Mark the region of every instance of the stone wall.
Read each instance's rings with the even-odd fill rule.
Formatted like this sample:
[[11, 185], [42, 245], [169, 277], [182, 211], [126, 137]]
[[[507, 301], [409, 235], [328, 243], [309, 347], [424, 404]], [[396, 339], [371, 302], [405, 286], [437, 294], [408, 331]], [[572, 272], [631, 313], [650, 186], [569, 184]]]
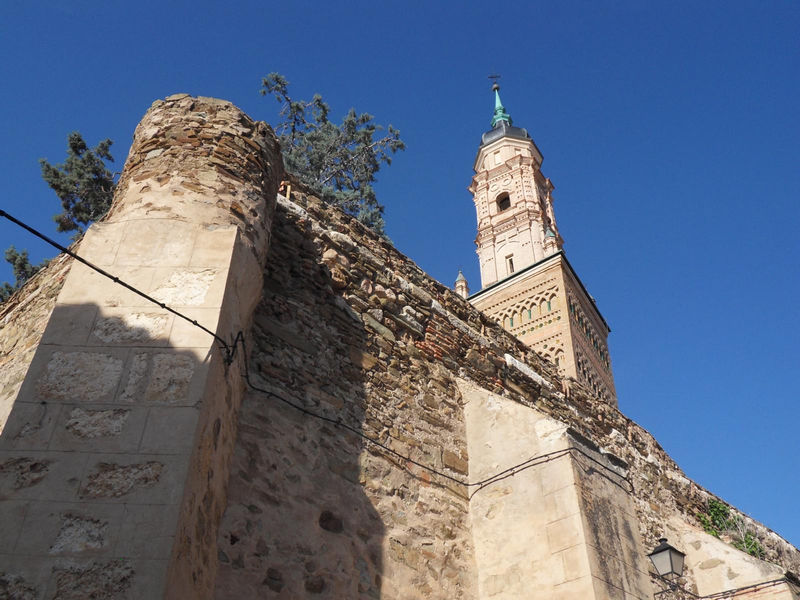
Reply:
[[[642, 556], [668, 528], [673, 517], [703, 537], [695, 516], [710, 494], [689, 480], [645, 430], [574, 382], [561, 382], [552, 367], [444, 286], [425, 276], [412, 262], [352, 220], [301, 191], [279, 205], [263, 297], [250, 338], [253, 351], [250, 367], [257, 384], [279, 397], [349, 425], [406, 455], [464, 481], [474, 480], [474, 460], [467, 451], [463, 397], [456, 382], [462, 378], [521, 407], [533, 408], [571, 428], [576, 434], [624, 461], [623, 471], [632, 486], [630, 512], [637, 516], [636, 541], [619, 551], [633, 563], [632, 548]], [[250, 392], [245, 399], [227, 510], [219, 539], [221, 565], [217, 598], [263, 594], [276, 598], [318, 597], [479, 597], [481, 570], [475, 562], [476, 531], [467, 518], [469, 489], [400, 461], [334, 426], [289, 407], [274, 395]], [[765, 527], [754, 524], [771, 561], [796, 570], [800, 553]], [[596, 531], [586, 539], [600, 547], [608, 531]], [[582, 488], [591, 498], [594, 480], [586, 480]], [[613, 585], [647, 586], [613, 579]], [[697, 587], [689, 571], [686, 584]]]
[[0, 306], [0, 433], [2, 433], [28, 368], [39, 344], [61, 288], [72, 263], [72, 259], [64, 254], [54, 259], [27, 283], [24, 288]]
[[[275, 191], [282, 174], [274, 136], [227, 102], [178, 95], [155, 103], [138, 128], [108, 221], [92, 226], [78, 251], [228, 339], [243, 330], [250, 356], [245, 364], [241, 346], [232, 365], [209, 335], [67, 259], [59, 258], [0, 312], [0, 399], [12, 412], [0, 441], [0, 596], [49, 600], [91, 596], [110, 598], [516, 598], [595, 597], [648, 597], [643, 555], [665, 531], [687, 551], [686, 585], [707, 594], [800, 568], [800, 552], [771, 531], [748, 519], [772, 564], [751, 558], [701, 531], [696, 516], [711, 495], [687, 478], [647, 432], [576, 382], [559, 379], [555, 367], [353, 219], [299, 190], [275, 206]], [[503, 409], [503, 423], [476, 410], [475, 393]], [[514, 468], [523, 459], [566, 448], [570, 456]], [[482, 486], [475, 483], [495, 472], [503, 475]]]
[[[533, 583], [531, 565], [518, 558], [483, 571], [476, 562], [475, 544], [494, 535], [503, 540], [496, 523], [479, 535], [470, 519], [472, 487], [427, 471], [393, 456], [335, 425], [285, 405], [285, 400], [348, 426], [460, 482], [472, 482], [482, 473], [467, 447], [467, 422], [459, 380], [503, 397], [524, 413], [543, 401], [566, 405], [554, 368], [451, 291], [424, 275], [412, 262], [351, 219], [304, 194], [296, 193], [292, 202], [282, 200], [277, 210], [263, 296], [251, 335], [251, 377], [265, 392], [248, 392], [242, 408], [229, 500], [219, 539], [221, 565], [216, 597], [321, 597], [442, 598], [515, 597], [508, 586], [515, 571], [519, 588], [546, 598], [548, 588]], [[532, 439], [510, 438], [486, 469], [498, 471], [537, 451]], [[532, 522], [523, 524], [511, 517], [523, 547], [538, 534]], [[522, 490], [515, 498], [546, 516]], [[584, 547], [587, 586], [594, 589], [587, 551]], [[497, 490], [487, 489], [480, 498], [492, 500]], [[583, 482], [580, 489], [591, 495], [592, 486]], [[638, 546], [638, 531], [631, 539]]]
[[[384, 454], [354, 433], [298, 411], [270, 394], [250, 391], [243, 402], [227, 509], [219, 540], [221, 562], [216, 598], [295, 597], [349, 598], [474, 597], [474, 562], [468, 520], [468, 500], [462, 487]], [[263, 296], [251, 335], [251, 381], [280, 397], [347, 425], [356, 431], [390, 444], [393, 449], [460, 479], [467, 471], [463, 418], [454, 379], [446, 367], [429, 361], [424, 354], [441, 356], [459, 343], [459, 335], [444, 325], [437, 341], [432, 327], [427, 336], [421, 323], [435, 318], [434, 298], [412, 281], [422, 280], [422, 272], [383, 242], [375, 242], [360, 225], [310, 198], [304, 208], [283, 201], [277, 211]]]

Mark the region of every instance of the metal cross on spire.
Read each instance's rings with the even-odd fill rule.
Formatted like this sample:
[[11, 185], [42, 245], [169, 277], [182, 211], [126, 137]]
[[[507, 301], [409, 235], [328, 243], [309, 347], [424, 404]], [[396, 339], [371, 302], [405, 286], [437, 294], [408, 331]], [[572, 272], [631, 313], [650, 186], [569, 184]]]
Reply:
[[492, 89], [495, 91], [499, 89], [498, 79], [499, 80], [501, 76], [502, 75], [496, 74], [492, 74], [487, 77], [493, 81]]

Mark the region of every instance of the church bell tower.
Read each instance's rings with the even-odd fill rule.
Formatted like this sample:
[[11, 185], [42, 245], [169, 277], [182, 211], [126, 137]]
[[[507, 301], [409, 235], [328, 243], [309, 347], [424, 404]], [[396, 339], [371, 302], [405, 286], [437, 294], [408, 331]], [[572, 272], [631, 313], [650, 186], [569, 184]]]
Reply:
[[[495, 107], [490, 130], [483, 134], [473, 168], [475, 172], [469, 190], [473, 195], [477, 216], [476, 250], [479, 258], [482, 289], [469, 297], [469, 301], [540, 354], [556, 364], [561, 374], [577, 379], [606, 401], [616, 404], [616, 395], [607, 343], [609, 327], [566, 257], [554, 214], [553, 183], [541, 173], [543, 156], [527, 131], [514, 125], [500, 99], [499, 86], [495, 83], [493, 87]], [[468, 289], [460, 273], [459, 289]]]

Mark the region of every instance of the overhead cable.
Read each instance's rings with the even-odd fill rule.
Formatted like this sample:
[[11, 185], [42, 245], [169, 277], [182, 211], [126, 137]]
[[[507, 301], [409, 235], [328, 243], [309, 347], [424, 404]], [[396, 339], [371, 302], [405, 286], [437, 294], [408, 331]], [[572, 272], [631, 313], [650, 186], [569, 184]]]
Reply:
[[15, 218], [0, 208], [0, 216], [5, 218], [26, 230], [67, 255], [132, 292], [142, 297], [163, 309], [183, 319], [212, 336], [220, 345], [223, 349], [226, 363], [231, 364], [235, 351], [235, 346], [231, 347], [226, 341], [214, 332], [200, 324], [195, 320], [175, 310], [124, 281], [93, 264], [34, 228]]
[[[237, 333], [231, 345], [214, 332], [201, 325], [195, 320], [170, 307], [90, 262], [28, 225], [0, 209], [0, 216], [7, 219], [93, 270], [167, 311], [197, 327], [213, 337], [219, 344], [223, 351], [226, 364], [232, 364], [238, 344], [242, 345], [244, 360], [244, 381], [253, 390], [270, 396], [310, 417], [326, 422], [352, 433], [392, 456], [454, 483], [470, 488], [477, 488], [475, 492], [495, 482], [515, 475], [522, 470], [559, 458], [567, 454], [576, 453], [583, 456], [600, 467], [603, 472], [596, 471], [602, 476], [629, 493], [633, 492], [633, 486], [630, 480], [581, 449], [572, 446], [532, 457], [481, 480], [470, 482], [443, 472], [399, 452], [379, 440], [369, 436], [356, 427], [344, 422], [340, 417], [334, 418], [313, 411], [270, 390], [256, 386], [250, 379], [244, 336], [242, 330]], [[626, 482], [630, 489], [623, 487], [619, 480]], [[392, 440], [396, 438], [386, 436]]]

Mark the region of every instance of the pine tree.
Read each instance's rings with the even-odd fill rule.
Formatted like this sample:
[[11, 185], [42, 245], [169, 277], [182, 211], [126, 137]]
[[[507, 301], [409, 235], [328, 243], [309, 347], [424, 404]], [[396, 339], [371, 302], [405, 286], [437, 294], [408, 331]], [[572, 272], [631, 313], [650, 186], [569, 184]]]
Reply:
[[[84, 232], [88, 225], [105, 215], [111, 205], [115, 185], [114, 176], [108, 169], [104, 161], [114, 162], [109, 150], [113, 142], [109, 139], [103, 140], [90, 150], [79, 132], [73, 132], [68, 136], [67, 157], [64, 163], [57, 165], [52, 165], [44, 159], [40, 160], [42, 177], [55, 192], [61, 201], [63, 212], [53, 217], [59, 232], [76, 231], [76, 239]], [[31, 264], [26, 249], [19, 252], [12, 246], [5, 251], [5, 259], [12, 267], [16, 279], [13, 285], [7, 282], [0, 283], [0, 304], [9, 297], [37, 272], [46, 265], [48, 261], [44, 261], [38, 265]]]
[[3, 282], [0, 286], [0, 303], [4, 302], [29, 279], [48, 263], [47, 259], [38, 265], [32, 265], [29, 259], [27, 250], [17, 251], [12, 244], [5, 252], [5, 259], [12, 267], [15, 279], [14, 286], [7, 282]]
[[90, 150], [79, 132], [73, 132], [68, 137], [67, 157], [64, 163], [57, 165], [52, 165], [44, 159], [40, 160], [42, 177], [55, 192], [61, 201], [63, 212], [54, 216], [58, 232], [76, 231], [81, 234], [90, 223], [102, 217], [109, 209], [112, 201], [115, 185], [112, 173], [108, 170], [104, 161], [114, 162], [109, 150], [113, 142], [109, 138], [102, 141]]
[[372, 184], [382, 164], [391, 164], [391, 154], [405, 148], [398, 131], [389, 125], [384, 136], [374, 139], [384, 127], [373, 123], [373, 116], [366, 113], [358, 114], [352, 107], [338, 126], [328, 119], [330, 108], [317, 93], [310, 101], [294, 100], [288, 94], [288, 81], [278, 73], [270, 73], [262, 82], [261, 94], [274, 96], [281, 105], [280, 113], [282, 120], [275, 128], [281, 143], [286, 170], [296, 176], [324, 200], [341, 208], [380, 234], [385, 235], [383, 214], [384, 208], [377, 200]]

